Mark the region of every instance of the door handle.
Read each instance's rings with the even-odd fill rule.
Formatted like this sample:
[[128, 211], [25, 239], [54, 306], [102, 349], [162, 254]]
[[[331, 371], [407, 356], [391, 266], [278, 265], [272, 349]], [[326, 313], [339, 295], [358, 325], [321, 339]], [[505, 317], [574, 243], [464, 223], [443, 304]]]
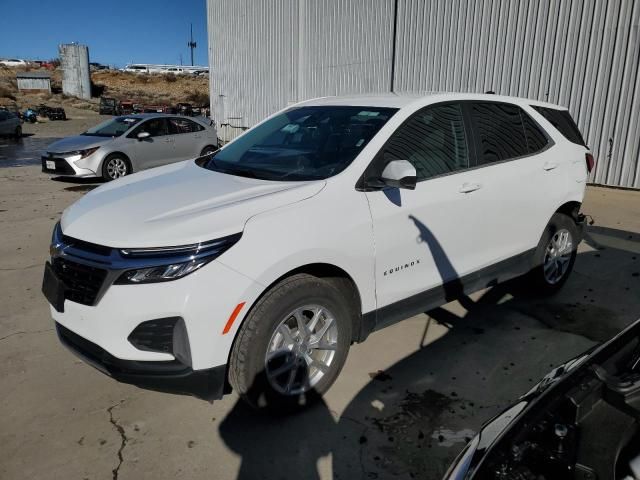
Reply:
[[543, 166], [543, 167], [545, 171], [549, 171], [554, 169], [558, 167], [559, 165], [558, 163], [554, 162], [547, 161]]
[[474, 191], [481, 189], [481, 185], [476, 183], [470, 183], [464, 182], [459, 188], [459, 192], [462, 193], [470, 193]]

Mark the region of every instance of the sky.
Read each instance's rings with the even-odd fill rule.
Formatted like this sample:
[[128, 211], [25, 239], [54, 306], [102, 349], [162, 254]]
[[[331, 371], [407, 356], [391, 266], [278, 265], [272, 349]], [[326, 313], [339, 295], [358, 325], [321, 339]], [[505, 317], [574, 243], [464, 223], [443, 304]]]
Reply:
[[194, 52], [194, 64], [208, 66], [206, 24], [206, 0], [0, 0], [0, 58], [18, 58], [36, 60], [56, 58], [58, 44], [76, 42], [88, 45], [90, 61], [121, 67], [129, 63], [180, 64], [180, 55], [184, 65], [190, 64], [190, 52], [188, 47], [190, 23], [193, 23], [193, 36], [197, 46]]

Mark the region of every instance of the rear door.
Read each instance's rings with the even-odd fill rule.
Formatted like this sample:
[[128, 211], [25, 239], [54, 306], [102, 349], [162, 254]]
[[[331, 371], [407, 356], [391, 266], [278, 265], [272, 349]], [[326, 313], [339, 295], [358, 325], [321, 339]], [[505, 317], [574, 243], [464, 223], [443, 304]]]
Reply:
[[556, 208], [561, 204], [566, 188], [566, 165], [556, 159], [552, 141], [532, 118], [517, 105], [499, 102], [467, 102], [464, 108], [472, 126], [476, 155], [476, 162], [473, 182], [480, 187], [473, 195], [475, 214], [482, 220], [473, 234], [477, 246], [472, 254], [474, 264], [483, 267], [511, 258], [536, 247], [543, 230]]
[[185, 118], [177, 117], [173, 117], [169, 119], [169, 125], [170, 133], [174, 139], [175, 155], [175, 161], [190, 159], [198, 156], [205, 145], [204, 132], [205, 128], [194, 121]]

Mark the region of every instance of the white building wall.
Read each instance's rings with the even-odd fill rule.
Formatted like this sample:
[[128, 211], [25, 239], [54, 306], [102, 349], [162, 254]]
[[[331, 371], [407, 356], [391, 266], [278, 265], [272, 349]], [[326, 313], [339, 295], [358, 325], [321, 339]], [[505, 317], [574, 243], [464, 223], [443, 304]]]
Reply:
[[640, 0], [233, 0], [208, 0], [212, 111], [218, 122], [247, 127], [290, 103], [312, 97], [362, 92], [443, 91], [483, 92], [487, 91], [549, 101], [568, 107], [595, 154], [598, 164], [590, 179], [595, 183], [640, 188], [640, 31]]

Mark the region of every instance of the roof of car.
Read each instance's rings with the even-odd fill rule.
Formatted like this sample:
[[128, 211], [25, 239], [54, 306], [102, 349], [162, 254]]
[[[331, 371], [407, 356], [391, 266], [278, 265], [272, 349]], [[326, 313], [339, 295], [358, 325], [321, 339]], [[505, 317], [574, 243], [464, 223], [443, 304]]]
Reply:
[[150, 113], [134, 113], [125, 115], [121, 115], [122, 117], [135, 118], [139, 118], [144, 119], [156, 117], [180, 117], [188, 119], [198, 120], [200, 117], [195, 117], [187, 116], [179, 114], [161, 113], [152, 112]]
[[314, 106], [333, 105], [402, 108], [417, 101], [430, 97], [438, 101], [469, 100], [479, 100], [499, 102], [501, 101], [521, 105], [534, 105], [557, 109], [564, 109], [564, 107], [549, 103], [536, 100], [518, 97], [489, 94], [441, 92], [404, 92], [402, 93], [389, 93], [356, 95], [324, 97], [307, 100], [296, 105], [301, 106]]

